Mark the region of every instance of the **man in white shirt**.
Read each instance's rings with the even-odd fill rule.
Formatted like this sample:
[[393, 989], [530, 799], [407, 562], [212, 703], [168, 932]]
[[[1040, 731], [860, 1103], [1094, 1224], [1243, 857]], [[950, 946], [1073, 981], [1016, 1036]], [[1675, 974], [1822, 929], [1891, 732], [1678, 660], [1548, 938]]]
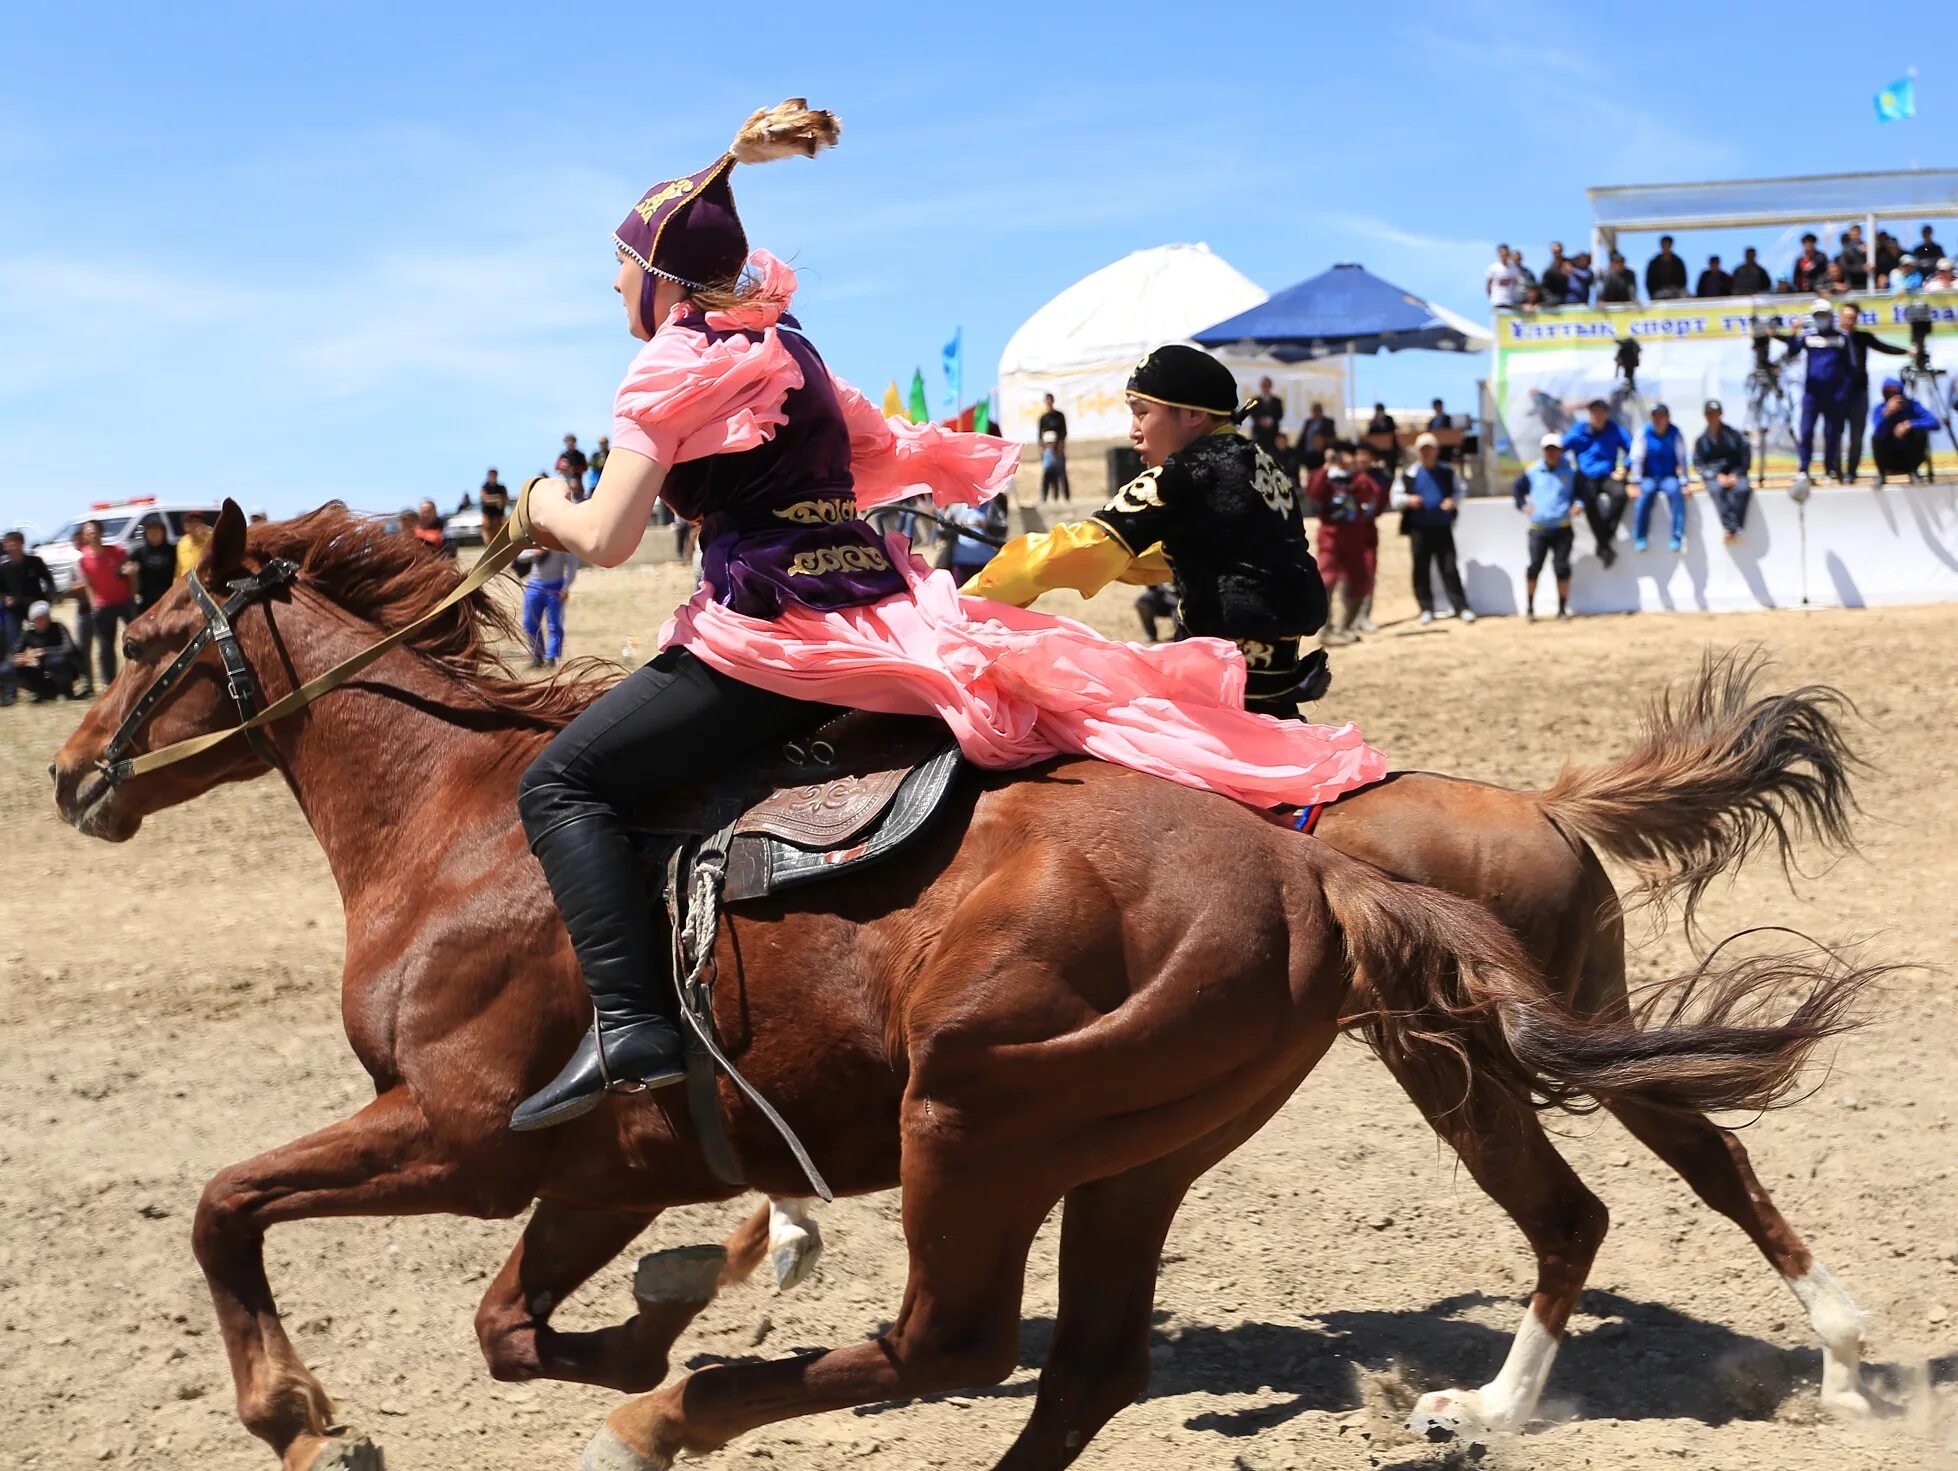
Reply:
[[1521, 302], [1523, 284], [1522, 275], [1509, 246], [1501, 243], [1497, 248], [1497, 259], [1485, 270], [1485, 289], [1492, 305], [1500, 309], [1513, 309]]

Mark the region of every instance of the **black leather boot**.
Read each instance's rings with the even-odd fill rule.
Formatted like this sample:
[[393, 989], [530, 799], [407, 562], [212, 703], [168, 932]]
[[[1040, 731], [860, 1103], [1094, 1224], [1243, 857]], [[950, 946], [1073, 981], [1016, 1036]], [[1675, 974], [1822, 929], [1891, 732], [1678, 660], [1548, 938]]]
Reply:
[[581, 1116], [596, 1107], [608, 1091], [636, 1093], [678, 1082], [684, 1075], [683, 1047], [677, 1027], [677, 1002], [660, 933], [651, 916], [657, 898], [648, 894], [641, 868], [627, 836], [612, 819], [588, 817], [561, 823], [533, 843], [571, 938], [595, 1007], [594, 1024], [558, 1075], [516, 1109], [509, 1125], [515, 1131], [539, 1130]]

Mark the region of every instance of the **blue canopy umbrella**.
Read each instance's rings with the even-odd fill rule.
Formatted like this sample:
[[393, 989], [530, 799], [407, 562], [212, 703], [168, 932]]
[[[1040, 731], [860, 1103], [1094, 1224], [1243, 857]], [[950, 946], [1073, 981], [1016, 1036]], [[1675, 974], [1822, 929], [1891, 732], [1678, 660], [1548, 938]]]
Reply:
[[[1246, 346], [1262, 349], [1281, 361], [1292, 362], [1341, 354], [1346, 356], [1412, 349], [1464, 352], [1487, 350], [1492, 340], [1486, 329], [1377, 277], [1358, 264], [1343, 263], [1273, 295], [1262, 304], [1193, 334], [1193, 341], [1208, 347]], [[1352, 377], [1349, 360], [1347, 378], [1350, 397]]]

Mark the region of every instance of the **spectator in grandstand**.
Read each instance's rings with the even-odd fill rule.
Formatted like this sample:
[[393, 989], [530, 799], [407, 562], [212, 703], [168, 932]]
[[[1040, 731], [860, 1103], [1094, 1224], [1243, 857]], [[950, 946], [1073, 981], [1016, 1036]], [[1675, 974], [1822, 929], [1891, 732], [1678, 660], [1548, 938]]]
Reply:
[[1935, 238], [1932, 225], [1927, 224], [1922, 227], [1920, 242], [1913, 253], [1918, 261], [1921, 273], [1929, 275], [1935, 268], [1936, 262], [1945, 255], [1944, 249]]
[[49, 602], [40, 599], [26, 609], [26, 621], [7, 649], [16, 679], [31, 692], [33, 703], [41, 703], [58, 697], [77, 698], [77, 683], [86, 664], [65, 626], [53, 620]]
[[1890, 378], [1882, 383], [1883, 400], [1873, 413], [1871, 448], [1877, 471], [1877, 484], [1881, 487], [1889, 476], [1901, 474], [1914, 484], [1927, 459], [1930, 433], [1941, 426], [1931, 411], [1906, 394], [1900, 379]]
[[1492, 305], [1498, 309], [1512, 309], [1521, 302], [1523, 284], [1520, 271], [1509, 247], [1505, 244], [1498, 244], [1496, 258], [1485, 271], [1485, 291]]
[[1835, 261], [1841, 268], [1848, 288], [1854, 290], [1867, 290], [1869, 282], [1869, 260], [1860, 225], [1852, 225], [1840, 235], [1840, 248]]
[[1958, 273], [1954, 273], [1954, 263], [1949, 257], [1941, 257], [1937, 262], [1934, 274], [1923, 282], [1926, 289], [1943, 290], [1958, 289]]
[[1562, 242], [1552, 241], [1550, 247], [1550, 259], [1539, 279], [1543, 305], [1555, 307], [1565, 304], [1567, 298], [1569, 261], [1564, 257]]
[[1043, 395], [1044, 408], [1037, 425], [1041, 446], [1041, 465], [1040, 499], [1043, 504], [1050, 499], [1065, 503], [1071, 496], [1067, 473], [1066, 448], [1068, 429], [1066, 415], [1055, 406], [1054, 394]]
[[1797, 294], [1795, 285], [1788, 277], [1784, 276], [1776, 280], [1773, 290], [1775, 294], [1786, 295], [1792, 295]]
[[1796, 292], [1814, 292], [1819, 289], [1825, 277], [1829, 261], [1817, 249], [1817, 236], [1810, 231], [1801, 237], [1801, 250], [1793, 264], [1790, 277]]
[[1639, 488], [1634, 524], [1635, 547], [1642, 552], [1648, 549], [1649, 528], [1652, 512], [1660, 494], [1667, 499], [1670, 515], [1669, 547], [1674, 553], [1682, 549], [1685, 532], [1685, 495], [1691, 484], [1686, 478], [1687, 458], [1682, 433], [1671, 420], [1668, 407], [1663, 402], [1652, 407], [1650, 420], [1641, 433], [1637, 453], [1636, 482]]
[[1756, 258], [1757, 253], [1755, 247], [1746, 247], [1743, 260], [1735, 269], [1731, 278], [1732, 293], [1738, 295], [1766, 294], [1772, 290], [1772, 282], [1767, 272], [1761, 267]]
[[[1401, 530], [1410, 537], [1413, 556], [1414, 591], [1421, 610], [1419, 622], [1428, 626], [1438, 617], [1458, 617], [1467, 624], [1477, 617], [1469, 606], [1458, 568], [1452, 528], [1457, 516], [1457, 489], [1453, 468], [1440, 464], [1438, 443], [1432, 434], [1424, 433], [1415, 438], [1417, 461], [1401, 475], [1392, 505], [1402, 513]], [[1435, 609], [1431, 574], [1439, 573], [1451, 610], [1438, 616]]]
[[1598, 299], [1600, 303], [1629, 303], [1637, 300], [1637, 279], [1627, 266], [1624, 257], [1616, 251], [1609, 253], [1609, 263], [1600, 288]]
[[1646, 293], [1649, 300], [1677, 299], [1687, 295], [1688, 275], [1686, 263], [1673, 252], [1673, 236], [1660, 236], [1658, 253], [1648, 262], [1645, 274]]
[[[1617, 555], [1613, 544], [1627, 501], [1624, 483], [1627, 479], [1632, 445], [1622, 428], [1612, 418], [1609, 404], [1602, 399], [1593, 399], [1587, 406], [1587, 418], [1564, 435], [1562, 442], [1574, 462], [1576, 498], [1583, 506], [1600, 561], [1608, 568], [1615, 562]], [[1618, 463], [1623, 455], [1627, 464]]]
[[1742, 535], [1750, 494], [1751, 451], [1743, 434], [1724, 422], [1723, 404], [1712, 398], [1704, 404], [1705, 429], [1694, 445], [1693, 463], [1717, 509], [1728, 544], [1735, 541]]
[[1830, 261], [1825, 268], [1823, 278], [1818, 288], [1818, 295], [1829, 297], [1837, 297], [1848, 294], [1850, 289], [1845, 270], [1838, 261]]
[[1522, 300], [1517, 309], [1522, 312], [1533, 313], [1540, 311], [1544, 305], [1542, 290], [1539, 285], [1533, 283], [1525, 286]]
[[1537, 276], [1525, 263], [1522, 251], [1514, 248], [1511, 253], [1512, 263], [1518, 275], [1520, 283], [1526, 292], [1530, 286], [1541, 286]]
[[[1431, 405], [1432, 412], [1425, 428], [1431, 431], [1452, 431], [1455, 427], [1451, 417], [1445, 409], [1443, 398], [1434, 398]], [[1441, 463], [1452, 464], [1455, 459], [1455, 445], [1443, 441], [1440, 455]]]
[[1248, 423], [1253, 442], [1272, 453], [1280, 431], [1285, 411], [1284, 399], [1274, 391], [1273, 379], [1267, 376], [1261, 378], [1258, 392], [1249, 405]]
[[124, 574], [134, 580], [137, 613], [156, 605], [175, 582], [175, 549], [168, 540], [168, 527], [160, 516], [153, 516], [144, 523], [144, 539], [129, 556], [123, 567]]
[[1880, 230], [1877, 234], [1874, 253], [1874, 271], [1873, 286], [1877, 289], [1888, 289], [1891, 275], [1902, 257], [1902, 248], [1896, 237], [1889, 232]]
[[1846, 422], [1848, 440], [1845, 469], [1847, 483], [1855, 483], [1861, 462], [1865, 425], [1870, 409], [1868, 354], [1872, 351], [1885, 355], [1908, 356], [1908, 349], [1891, 344], [1860, 326], [1861, 314], [1856, 304], [1844, 303], [1837, 310], [1838, 329], [1848, 340], [1853, 377]]
[[1916, 256], [1903, 256], [1890, 276], [1892, 294], [1902, 294], [1922, 289], [1929, 274], [1921, 266]]
[[1592, 258], [1589, 252], [1582, 252], [1571, 258], [1566, 270], [1565, 305], [1585, 305], [1589, 303], [1591, 292], [1595, 283], [1595, 274], [1592, 268]]
[[1557, 591], [1558, 619], [1569, 619], [1569, 597], [1572, 577], [1571, 558], [1574, 537], [1572, 515], [1576, 499], [1574, 471], [1556, 434], [1541, 437], [1539, 461], [1525, 469], [1513, 485], [1514, 502], [1529, 518], [1525, 614], [1527, 622], [1534, 622], [1536, 589], [1545, 559], [1551, 559]]
[[1701, 274], [1695, 288], [1695, 296], [1701, 298], [1724, 297], [1733, 294], [1733, 277], [1721, 268], [1721, 261], [1719, 255], [1711, 255], [1707, 267]]

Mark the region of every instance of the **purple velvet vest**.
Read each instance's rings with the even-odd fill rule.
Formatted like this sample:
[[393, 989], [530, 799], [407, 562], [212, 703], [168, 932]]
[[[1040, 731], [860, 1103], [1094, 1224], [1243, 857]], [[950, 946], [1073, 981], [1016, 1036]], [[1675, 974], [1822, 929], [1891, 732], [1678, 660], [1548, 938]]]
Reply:
[[[782, 317], [781, 339], [804, 372], [804, 386], [787, 394], [783, 407], [788, 419], [768, 441], [751, 450], [716, 455], [676, 465], [668, 474], [661, 496], [680, 516], [699, 522], [705, 577], [721, 603], [746, 616], [770, 619], [789, 603], [824, 611], [870, 603], [904, 590], [904, 579], [891, 562], [881, 537], [856, 515], [848, 429], [827, 368], [789, 316]], [[740, 334], [707, 328], [699, 318], [686, 318], [665, 329], [701, 331], [716, 340]]]

